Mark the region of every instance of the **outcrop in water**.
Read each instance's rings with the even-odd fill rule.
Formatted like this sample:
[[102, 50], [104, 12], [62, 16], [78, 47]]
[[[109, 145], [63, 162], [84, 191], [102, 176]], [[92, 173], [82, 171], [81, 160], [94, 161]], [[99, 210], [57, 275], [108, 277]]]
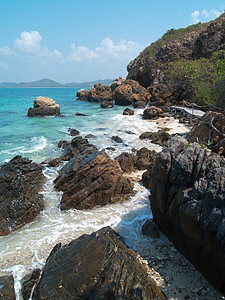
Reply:
[[[62, 247], [61, 244], [57, 244], [52, 251], [47, 260], [41, 276], [36, 281], [37, 285], [34, 288], [32, 299], [113, 299], [147, 300], [156, 299], [167, 299], [154, 282], [147, 274], [145, 267], [138, 262], [134, 251], [126, 246], [117, 235], [109, 226], [89, 235], [84, 235], [77, 239]], [[23, 288], [23, 296], [25, 300], [29, 299], [31, 290], [30, 281], [24, 281]]]
[[38, 96], [34, 101], [34, 106], [33, 108], [29, 108], [27, 115], [29, 117], [35, 117], [40, 116], [38, 117], [49, 116], [60, 116], [60, 108], [58, 104], [56, 104], [56, 101], [51, 98]]
[[22, 158], [21, 156], [17, 156], [0, 167], [0, 236], [9, 234], [13, 231], [32, 221], [40, 212], [44, 207], [43, 195], [40, 194], [45, 178], [42, 172], [43, 166], [37, 164], [26, 158]]
[[81, 210], [82, 209], [90, 209], [96, 206], [102, 206], [108, 203], [114, 202], [128, 198], [132, 192], [133, 186], [129, 178], [123, 177], [121, 168], [116, 160], [111, 160], [109, 156], [103, 151], [96, 151], [89, 154], [80, 154], [70, 160], [62, 169], [54, 182], [57, 190], [63, 191], [63, 195], [61, 201], [60, 206], [62, 210], [73, 208]]
[[99, 84], [95, 84], [93, 88], [88, 91], [89, 90], [86, 90], [82, 89], [78, 91], [76, 96], [78, 97], [77, 100], [78, 101], [101, 102], [99, 103], [107, 101], [108, 102], [112, 102], [112, 91], [110, 87], [109, 86], [105, 86], [100, 83]]
[[189, 143], [182, 137], [175, 136], [168, 140], [167, 145], [163, 148], [162, 152], [157, 155], [156, 162], [152, 170], [150, 184], [150, 201], [154, 220], [160, 227], [163, 232], [172, 240], [175, 245], [193, 264], [216, 288], [221, 289], [225, 294], [225, 185], [225, 159], [221, 156], [216, 154], [196, 143]]

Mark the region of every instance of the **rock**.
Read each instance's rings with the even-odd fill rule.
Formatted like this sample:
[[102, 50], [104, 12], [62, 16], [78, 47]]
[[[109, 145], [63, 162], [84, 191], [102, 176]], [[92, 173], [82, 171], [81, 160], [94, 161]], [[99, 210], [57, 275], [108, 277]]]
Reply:
[[[196, 125], [194, 125], [190, 132], [189, 132], [187, 136], [187, 140], [191, 142], [198, 142], [207, 145], [213, 152], [217, 152], [221, 155], [225, 156], [225, 139], [224, 141], [225, 133], [225, 116], [221, 113], [220, 113], [209, 111], [203, 117]], [[214, 119], [212, 123], [214, 127], [220, 131], [220, 133], [216, 131], [216, 130], [212, 128], [211, 123], [212, 119]]]
[[[149, 93], [144, 87], [140, 86], [138, 82], [133, 80], [127, 80], [123, 82], [114, 90], [113, 95], [113, 99], [115, 100], [115, 104], [118, 105], [132, 105], [135, 107], [145, 107], [150, 100], [151, 99], [151, 95]], [[140, 103], [140, 104], [137, 103], [141, 102]]]
[[101, 103], [101, 108], [113, 108], [114, 107], [113, 102], [114, 101], [106, 101], [106, 100]]
[[63, 195], [61, 201], [61, 209], [63, 210], [73, 208], [81, 210], [82, 209], [90, 209], [97, 205], [101, 206], [111, 202], [115, 202], [119, 200], [128, 198], [133, 188], [130, 179], [122, 176], [122, 171], [117, 160], [111, 160], [109, 156], [103, 151], [96, 151], [87, 155], [78, 155], [70, 160], [63, 168], [54, 182], [57, 190], [63, 191]]
[[157, 132], [145, 132], [141, 134], [139, 138], [142, 139], [146, 139], [146, 138], [150, 139], [152, 143], [159, 144], [160, 146], [164, 146], [169, 138], [171, 136], [163, 129], [162, 129]]
[[89, 138], [95, 138], [96, 136], [92, 134], [88, 134], [84, 137], [88, 139]]
[[60, 108], [58, 104], [57, 105], [54, 99], [50, 98], [38, 96], [34, 101], [34, 108], [29, 108], [27, 115], [28, 117], [45, 116], [60, 116]]
[[118, 78], [117, 76], [109, 86], [111, 88], [112, 92], [116, 89], [114, 88], [116, 88], [120, 85], [122, 85], [120, 84], [126, 80], [121, 77], [119, 75]]
[[142, 229], [142, 231], [143, 235], [147, 235], [151, 237], [152, 238], [158, 238], [160, 237], [159, 230], [158, 226], [151, 220], [145, 220], [147, 221], [143, 224]]
[[150, 180], [152, 165], [148, 166], [147, 172], [146, 170], [142, 175], [142, 179], [141, 180], [144, 187], [148, 189], [150, 188]]
[[89, 91], [88, 97], [88, 101], [91, 102], [102, 102], [107, 101], [111, 102], [113, 98], [112, 96], [112, 92], [110, 87], [109, 86], [105, 86], [100, 83], [99, 84], [95, 84], [93, 88]]
[[118, 136], [112, 136], [112, 138], [111, 139], [117, 143], [121, 143], [124, 141]]
[[127, 108], [123, 111], [123, 115], [134, 115], [134, 110], [130, 109], [131, 108]]
[[39, 193], [42, 189], [42, 186], [45, 180], [43, 173], [42, 175], [43, 166], [37, 164], [26, 158], [22, 158], [21, 156], [17, 156], [0, 167], [0, 236], [7, 235], [13, 231], [32, 221], [40, 212], [44, 207], [43, 195]]
[[97, 149], [95, 145], [89, 143], [87, 139], [85, 139], [80, 136], [76, 136], [76, 137], [72, 139], [72, 140], [64, 150], [64, 151], [60, 157], [61, 160], [67, 161], [79, 155], [79, 154], [86, 155], [91, 153], [97, 151]]
[[[150, 278], [144, 266], [137, 260], [135, 252], [127, 247], [116, 233], [109, 227], [105, 227], [96, 232], [89, 235], [84, 235], [64, 246], [57, 244], [48, 257], [41, 276], [40, 280], [34, 288], [32, 299], [129, 299], [149, 299], [167, 299], [157, 286], [154, 280]], [[30, 294], [24, 293], [22, 297], [29, 299]]]
[[143, 113], [143, 118], [146, 119], [155, 119], [160, 117], [163, 112], [159, 107], [153, 106], [149, 106], [151, 107], [146, 108]]
[[117, 150], [113, 147], [107, 147], [106, 149], [110, 151], [114, 151]]
[[4, 300], [15, 300], [16, 298], [14, 288], [14, 280], [12, 275], [10, 276], [6, 276], [0, 277], [0, 298]]
[[140, 170], [144, 170], [148, 168], [149, 166], [154, 164], [156, 156], [156, 152], [153, 150], [149, 150], [145, 147], [144, 147], [139, 150], [138, 151], [136, 155], [137, 155], [137, 159], [135, 163], [135, 167]]
[[67, 129], [69, 130], [67, 130], [71, 136], [76, 136], [80, 134], [80, 132], [78, 130], [70, 128]]
[[58, 148], [60, 148], [65, 149], [70, 143], [68, 141], [64, 140], [60, 140], [58, 144]]
[[27, 274], [22, 280], [22, 285], [21, 292], [23, 296], [23, 300], [27, 300], [31, 299], [30, 295], [31, 295], [33, 287], [39, 282], [41, 275], [41, 270], [39, 269], [35, 269], [31, 274]]
[[81, 113], [78, 112], [74, 115], [77, 116], [88, 116], [88, 115]]
[[58, 158], [50, 159], [50, 158], [46, 160], [41, 163], [41, 164], [45, 164], [49, 167], [57, 167], [64, 162], [59, 158]]
[[89, 91], [86, 89], [81, 89], [79, 90], [78, 90], [76, 95], [77, 99], [77, 101], [88, 101], [88, 97]]
[[122, 170], [127, 173], [131, 173], [133, 171], [134, 165], [136, 161], [136, 156], [130, 153], [124, 152], [115, 158], [119, 163]]
[[225, 217], [225, 159], [206, 148], [204, 149], [197, 143], [188, 143], [183, 137], [175, 136], [169, 139], [167, 144], [157, 156], [155, 165], [153, 167], [150, 182], [150, 202], [154, 220], [175, 245], [208, 280], [218, 289], [225, 293]]

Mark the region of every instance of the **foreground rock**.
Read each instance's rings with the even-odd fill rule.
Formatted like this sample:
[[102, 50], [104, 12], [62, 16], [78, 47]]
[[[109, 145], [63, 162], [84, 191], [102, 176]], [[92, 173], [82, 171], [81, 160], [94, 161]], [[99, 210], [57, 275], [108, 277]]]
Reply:
[[150, 100], [151, 99], [151, 95], [150, 94], [144, 87], [140, 86], [138, 82], [133, 80], [127, 80], [123, 82], [114, 90], [113, 95], [115, 102], [116, 103], [114, 104], [127, 106], [128, 105], [132, 105], [135, 107], [145, 107]]
[[209, 149], [202, 149], [200, 145], [196, 143], [188, 143], [184, 138], [175, 136], [168, 141], [167, 145], [157, 156], [156, 162], [152, 170], [150, 185], [150, 189], [151, 195], [150, 199], [153, 216], [154, 221], [159, 225], [161, 229], [173, 242], [176, 246], [193, 264], [214, 286], [225, 293], [225, 197], [225, 160], [217, 154], [212, 153]]
[[40, 212], [44, 207], [43, 196], [39, 193], [42, 189], [45, 178], [43, 174], [42, 175], [43, 166], [37, 164], [26, 158], [22, 158], [21, 156], [15, 156], [12, 160], [0, 167], [0, 236], [11, 234], [11, 231], [15, 230], [32, 221]]
[[[216, 152], [224, 156], [225, 156], [225, 118], [224, 114], [215, 112], [209, 111], [203, 117], [191, 130], [187, 136], [187, 140], [191, 142], [199, 142], [209, 146], [210, 149], [214, 152]], [[212, 127], [214, 126], [215, 128]]]
[[[148, 277], [145, 267], [137, 261], [135, 252], [127, 247], [110, 227], [106, 227], [90, 235], [84, 235], [77, 239], [62, 247], [61, 244], [55, 246], [47, 260], [41, 276], [36, 282], [38, 282], [34, 289], [32, 299], [134, 299], [167, 299], [156, 285], [154, 281]], [[31, 289], [29, 280], [23, 284], [23, 295], [24, 299], [29, 299], [30, 295], [27, 285]]]
[[6, 276], [0, 277], [0, 299], [11, 300], [15, 300], [16, 298], [14, 288], [14, 280], [12, 275], [10, 276]]
[[84, 155], [86, 155], [94, 152], [97, 151], [97, 147], [92, 144], [90, 144], [86, 138], [82, 138], [81, 136], [75, 136], [77, 137], [73, 138], [71, 142], [65, 141], [60, 141], [58, 147], [64, 149], [64, 151], [60, 158], [65, 161], [69, 161], [70, 159], [75, 157], [81, 154]]
[[128, 198], [133, 189], [133, 185], [129, 179], [122, 176], [122, 171], [117, 160], [111, 160], [109, 156], [103, 151], [96, 151], [87, 155], [78, 155], [70, 160], [59, 173], [59, 175], [54, 182], [57, 190], [63, 191], [63, 195], [61, 201], [61, 209], [64, 210], [72, 208], [80, 209], [91, 209], [97, 205], [101, 206], [109, 203], [114, 202]]
[[146, 108], [143, 113], [143, 118], [146, 119], [154, 119], [159, 118], [162, 114], [163, 113], [162, 109], [158, 108], [160, 107], [153, 106], [149, 106], [151, 107]]
[[38, 96], [34, 101], [34, 106], [33, 108], [29, 108], [27, 116], [29, 117], [44, 116], [60, 116], [60, 108], [58, 104], [56, 104], [56, 101], [51, 98]]

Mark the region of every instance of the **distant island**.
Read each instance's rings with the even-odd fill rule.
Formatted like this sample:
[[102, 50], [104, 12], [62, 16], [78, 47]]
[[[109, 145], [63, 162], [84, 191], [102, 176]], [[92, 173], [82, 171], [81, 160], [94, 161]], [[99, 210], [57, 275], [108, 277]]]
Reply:
[[101, 80], [101, 79], [93, 81], [88, 82], [78, 83], [73, 82], [64, 84], [54, 81], [50, 79], [45, 78], [40, 80], [31, 82], [22, 82], [18, 83], [10, 82], [1, 82], [0, 84], [0, 88], [26, 88], [57, 88], [61, 87], [68, 88], [90, 88], [94, 86], [94, 84], [96, 84], [100, 83], [104, 85], [108, 85], [112, 83], [114, 81], [111, 79], [107, 79]]

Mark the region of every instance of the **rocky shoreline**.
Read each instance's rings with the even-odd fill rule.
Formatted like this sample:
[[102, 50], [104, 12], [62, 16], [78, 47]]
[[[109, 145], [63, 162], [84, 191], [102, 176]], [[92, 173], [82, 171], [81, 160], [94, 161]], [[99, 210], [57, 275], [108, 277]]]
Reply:
[[[147, 230], [150, 235], [147, 239], [149, 245], [145, 244], [145, 251], [141, 248], [136, 250], [135, 256], [147, 269], [148, 276], [156, 281], [157, 284], [169, 299], [188, 299], [194, 297], [200, 299], [211, 299], [212, 296], [216, 299], [222, 299], [222, 295], [211, 287], [195, 269], [186, 260], [174, 247], [167, 239], [159, 229], [156, 229], [154, 224], [152, 229]], [[95, 152], [94, 157], [97, 157], [97, 149], [86, 140], [78, 136], [73, 139], [71, 143], [66, 143], [60, 159], [54, 161], [58, 164], [64, 160], [69, 162], [67, 163], [72, 166], [72, 161], [78, 163], [78, 171], [81, 168], [79, 156], [84, 157], [86, 164], [88, 156], [92, 157]], [[137, 153], [130, 156], [127, 154], [117, 158], [118, 163], [117, 168], [122, 168], [123, 171], [128, 172], [127, 177], [130, 181], [133, 177], [133, 182], [137, 181], [141, 179], [140, 175], [135, 175], [137, 171], [133, 172], [133, 167], [144, 170], [148, 168], [150, 177], [152, 167], [156, 168], [151, 156]], [[160, 130], [168, 128], [167, 131], [173, 133], [177, 131], [181, 133], [189, 129], [183, 124], [178, 122], [168, 114], [167, 117], [156, 117], [157, 123]], [[26, 283], [23, 289], [25, 289], [24, 299], [26, 299], [27, 287], [35, 283], [34, 277], [43, 273], [41, 271], [36, 271], [29, 281], [24, 279]], [[66, 184], [67, 193], [71, 194], [69, 187], [65, 179], [60, 179], [61, 183]], [[85, 166], [85, 172], [86, 178], [92, 178], [93, 175], [89, 175]], [[84, 187], [91, 184], [78, 182], [78, 184]], [[51, 160], [44, 162], [54, 166], [54, 162]], [[169, 141], [160, 142], [162, 146], [170, 141], [170, 137], [168, 136]], [[195, 278], [198, 278], [199, 285], [196, 285]], [[68, 173], [69, 177], [78, 176]], [[40, 299], [40, 296], [36, 296], [32, 299]], [[145, 161], [137, 163], [140, 158]], [[181, 283], [182, 280], [186, 280], [186, 284]], [[154, 235], [155, 229], [157, 231], [156, 237]], [[61, 171], [63, 175], [66, 169]], [[59, 182], [59, 179], [56, 179], [55, 183]], [[142, 168], [143, 162], [146, 166]], [[105, 182], [100, 189], [105, 186]], [[75, 188], [80, 194], [79, 189]], [[146, 298], [150, 300], [155, 298]], [[97, 199], [95, 195], [93, 199]], [[154, 208], [153, 210], [153, 218], [154, 216]], [[150, 123], [150, 120], [145, 121]], [[101, 172], [98, 166], [97, 169]], [[4, 284], [3, 289], [2, 294], [4, 291]], [[110, 294], [112, 292], [110, 287]], [[7, 282], [6, 278], [3, 279]], [[60, 146], [64, 144], [60, 143]], [[102, 155], [100, 152], [98, 155]], [[140, 299], [134, 297], [134, 299]], [[132, 191], [130, 190], [128, 194]]]

